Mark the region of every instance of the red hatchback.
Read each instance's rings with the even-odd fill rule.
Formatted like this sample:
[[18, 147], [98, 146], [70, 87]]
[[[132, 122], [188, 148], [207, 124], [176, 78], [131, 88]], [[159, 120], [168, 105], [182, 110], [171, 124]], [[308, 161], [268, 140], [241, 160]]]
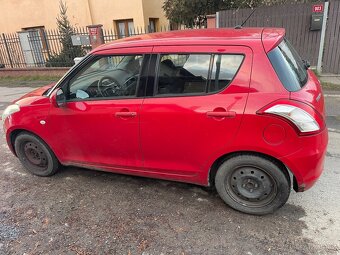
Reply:
[[39, 89], [21, 98], [8, 107], [3, 114], [4, 127], [9, 147], [29, 172], [41, 176], [53, 175], [60, 166], [78, 166], [92, 169], [192, 183], [204, 186], [214, 186], [223, 200], [234, 209], [251, 214], [267, 214], [284, 205], [289, 196], [292, 182], [295, 191], [303, 191], [311, 187], [322, 173], [328, 137], [325, 121], [324, 100], [319, 81], [285, 38], [285, 30], [273, 28], [244, 28], [240, 29], [218, 29], [192, 30], [150, 34], [119, 40], [95, 49], [76, 65], [53, 87]]

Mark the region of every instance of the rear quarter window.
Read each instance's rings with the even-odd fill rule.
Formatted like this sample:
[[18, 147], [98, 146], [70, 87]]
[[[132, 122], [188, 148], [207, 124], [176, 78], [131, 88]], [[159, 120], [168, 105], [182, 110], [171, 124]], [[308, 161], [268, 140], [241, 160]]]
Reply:
[[211, 78], [209, 83], [208, 92], [216, 92], [221, 90], [227, 87], [231, 82], [237, 73], [241, 65], [244, 58], [244, 56], [242, 55], [225, 55], [217, 54], [219, 55], [215, 55], [213, 60]]
[[308, 78], [307, 71], [304, 64], [300, 57], [292, 46], [287, 39], [284, 39], [279, 45], [268, 53], [268, 57], [272, 65], [282, 84], [287, 90], [291, 92], [300, 90], [306, 83]]

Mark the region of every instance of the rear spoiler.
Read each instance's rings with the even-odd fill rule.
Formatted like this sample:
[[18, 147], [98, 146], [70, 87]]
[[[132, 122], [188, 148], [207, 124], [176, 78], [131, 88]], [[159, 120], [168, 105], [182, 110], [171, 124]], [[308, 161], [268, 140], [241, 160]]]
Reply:
[[261, 38], [262, 42], [264, 48], [266, 53], [267, 53], [281, 43], [285, 36], [285, 29], [283, 28], [264, 28], [262, 32]]

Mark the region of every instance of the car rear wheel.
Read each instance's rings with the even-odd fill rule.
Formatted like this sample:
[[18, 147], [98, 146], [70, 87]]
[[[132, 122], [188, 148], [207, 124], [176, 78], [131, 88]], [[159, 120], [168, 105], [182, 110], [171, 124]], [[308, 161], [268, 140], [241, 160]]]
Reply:
[[50, 149], [40, 138], [32, 134], [26, 132], [22, 132], [16, 137], [14, 146], [17, 155], [23, 166], [31, 173], [38, 176], [50, 176], [56, 173], [59, 167], [59, 163], [53, 152]]
[[215, 182], [216, 188], [220, 196], [228, 205], [237, 210], [249, 214], [262, 215], [274, 212], [277, 209], [284, 205], [288, 199], [290, 193], [291, 187], [289, 174], [275, 162], [266, 158], [254, 155], [238, 155], [227, 160], [220, 166], [215, 177]]

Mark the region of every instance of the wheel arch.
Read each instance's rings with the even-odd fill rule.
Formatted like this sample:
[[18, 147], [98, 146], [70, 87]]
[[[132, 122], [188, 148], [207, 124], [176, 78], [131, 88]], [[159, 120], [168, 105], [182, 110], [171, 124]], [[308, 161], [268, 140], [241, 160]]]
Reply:
[[9, 134], [9, 145], [12, 152], [16, 157], [17, 155], [15, 149], [15, 140], [18, 135], [23, 132], [26, 132], [31, 133], [35, 135], [35, 134], [27, 130], [23, 129], [14, 129], [16, 130], [12, 130]]
[[61, 162], [60, 161], [53, 150], [52, 149], [49, 145], [42, 137], [31, 131], [26, 129], [14, 129], [16, 130], [12, 130], [9, 135], [10, 144], [11, 148], [10, 148], [12, 152], [13, 152], [16, 157], [17, 155], [15, 149], [15, 140], [16, 138], [19, 134], [24, 132], [35, 136], [41, 140], [54, 154], [57, 158], [59, 162]]
[[294, 173], [287, 168], [283, 162], [274, 157], [267, 154], [262, 153], [253, 151], [234, 151], [236, 152], [231, 152], [223, 155], [216, 159], [212, 165], [209, 171], [208, 180], [209, 186], [214, 187], [215, 185], [215, 177], [219, 167], [220, 167], [222, 163], [231, 158], [240, 155], [252, 155], [262, 157], [267, 159], [275, 163], [283, 172], [287, 177], [290, 182], [291, 182], [290, 174], [293, 178], [293, 187], [295, 191], [298, 191], [298, 184], [295, 176]]

